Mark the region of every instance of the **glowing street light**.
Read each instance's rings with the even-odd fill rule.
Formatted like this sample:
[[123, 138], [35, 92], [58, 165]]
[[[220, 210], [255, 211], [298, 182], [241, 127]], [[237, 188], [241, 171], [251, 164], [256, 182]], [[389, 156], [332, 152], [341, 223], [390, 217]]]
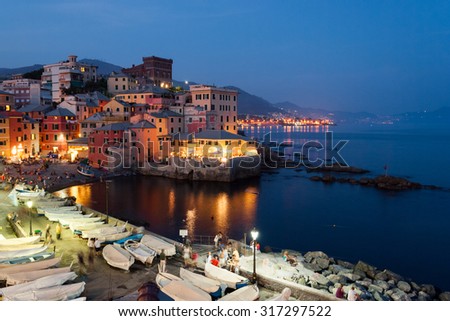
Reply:
[[253, 283], [256, 283], [257, 279], [256, 270], [256, 240], [259, 234], [259, 232], [255, 229], [257, 228], [253, 228], [251, 232], [251, 234], [253, 241], [253, 272], [252, 279]]
[[31, 236], [33, 235], [32, 230], [32, 215], [31, 211], [33, 204], [33, 203], [30, 199], [26, 204], [29, 209], [29, 213], [30, 223], [29, 235]]

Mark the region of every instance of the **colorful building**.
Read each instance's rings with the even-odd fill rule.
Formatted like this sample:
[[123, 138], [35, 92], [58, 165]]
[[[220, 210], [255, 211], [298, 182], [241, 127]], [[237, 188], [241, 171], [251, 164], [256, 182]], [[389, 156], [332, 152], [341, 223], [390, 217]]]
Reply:
[[32, 86], [35, 85], [40, 86], [40, 80], [22, 78], [22, 75], [14, 75], [11, 80], [4, 80], [1, 86], [3, 91], [7, 92], [14, 95], [14, 100], [16, 108], [19, 108], [24, 105], [32, 103]]
[[172, 70], [173, 60], [154, 56], [148, 57], [143, 57], [143, 63], [139, 65], [134, 65], [130, 68], [122, 69], [122, 72], [136, 79], [142, 78], [144, 81], [140, 81], [143, 85], [144, 83], [161, 87], [168, 88], [172, 86]]
[[41, 149], [43, 153], [53, 152], [54, 153], [58, 153], [62, 156], [65, 156], [68, 151], [68, 141], [79, 137], [80, 132], [79, 129], [75, 114], [64, 108], [58, 108], [45, 114], [41, 124], [41, 131], [40, 135], [41, 139]]
[[0, 111], [9, 111], [14, 109], [15, 108], [14, 95], [8, 92], [0, 90]]

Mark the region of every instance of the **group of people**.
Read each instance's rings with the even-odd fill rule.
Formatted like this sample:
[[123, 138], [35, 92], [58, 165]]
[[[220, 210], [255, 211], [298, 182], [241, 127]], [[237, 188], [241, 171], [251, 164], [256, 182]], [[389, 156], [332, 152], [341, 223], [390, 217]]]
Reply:
[[[51, 228], [50, 224], [47, 224], [44, 236], [45, 241], [45, 244], [49, 245], [53, 243], [53, 237], [51, 232]], [[56, 239], [60, 241], [61, 237], [62, 228], [60, 223], [57, 223], [55, 227], [55, 229]]]
[[[358, 294], [355, 289], [355, 286], [352, 286], [347, 295], [347, 300], [350, 301], [358, 301], [360, 300], [360, 296]], [[342, 285], [341, 283], [336, 291], [336, 297], [341, 299], [345, 299], [345, 292], [343, 288], [343, 283]]]
[[218, 253], [213, 254], [209, 252], [207, 257], [206, 262], [221, 268], [226, 268], [231, 271], [237, 272], [239, 268], [239, 261], [240, 255], [237, 249], [237, 247], [233, 247], [232, 243], [228, 242], [227, 246], [222, 246], [218, 247]]

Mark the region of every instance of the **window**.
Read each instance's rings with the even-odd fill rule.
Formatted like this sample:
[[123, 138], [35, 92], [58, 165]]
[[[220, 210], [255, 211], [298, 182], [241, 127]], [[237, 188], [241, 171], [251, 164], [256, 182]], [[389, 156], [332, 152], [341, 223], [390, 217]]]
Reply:
[[211, 111], [215, 110], [215, 105], [211, 105]]
[[181, 118], [178, 118], [179, 122], [180, 124], [181, 122]]
[[35, 134], [31, 134], [31, 140], [35, 140], [36, 139], [36, 135]]
[[101, 154], [102, 153], [102, 149], [100, 146], [98, 149], [98, 153]]
[[59, 125], [57, 124], [52, 124], [52, 129], [55, 130], [59, 130]]
[[188, 121], [190, 123], [192, 123], [192, 117], [190, 117]]
[[54, 135], [54, 141], [57, 141], [58, 140], [58, 136], [56, 135]]
[[49, 136], [47, 135], [45, 135], [45, 140], [48, 141], [49, 140]]
[[173, 117], [172, 119], [171, 117], [171, 123], [175, 122], [174, 121]]

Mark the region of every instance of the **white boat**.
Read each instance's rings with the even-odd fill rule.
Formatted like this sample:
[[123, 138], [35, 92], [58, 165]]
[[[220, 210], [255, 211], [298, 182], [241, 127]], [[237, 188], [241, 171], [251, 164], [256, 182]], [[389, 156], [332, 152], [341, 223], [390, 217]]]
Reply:
[[252, 284], [244, 287], [242, 287], [226, 295], [219, 299], [218, 301], [254, 301], [259, 299], [259, 289], [256, 284]]
[[58, 207], [57, 209], [49, 210], [50, 209], [44, 210], [44, 215], [50, 215], [67, 214], [83, 214], [83, 212], [81, 210], [75, 209], [70, 210], [72, 209], [65, 210], [67, 209], [61, 209], [61, 211]]
[[0, 288], [0, 291], [3, 295], [3, 297], [10, 298], [22, 293], [33, 291], [37, 290], [51, 287], [61, 285], [68, 281], [74, 280], [78, 275], [74, 272], [65, 272], [42, 277], [32, 281], [16, 285]]
[[236, 289], [247, 285], [249, 281], [248, 279], [237, 274], [222, 268], [217, 267], [209, 263], [208, 262], [205, 266], [204, 272], [207, 277], [214, 279], [226, 284], [229, 288]]
[[74, 205], [75, 206], [65, 206], [51, 207], [47, 207], [41, 206], [37, 207], [37, 213], [41, 214], [45, 214], [46, 212], [53, 213], [58, 213], [72, 211], [78, 211], [80, 210], [78, 206]]
[[66, 267], [56, 268], [51, 268], [39, 270], [22, 272], [15, 273], [7, 275], [6, 283], [8, 286], [21, 284], [32, 281], [44, 277], [61, 273], [67, 273], [71, 271], [71, 266]]
[[273, 297], [268, 299], [267, 301], [288, 301], [290, 297], [291, 293], [291, 289], [287, 287], [283, 289], [281, 293]]
[[47, 248], [48, 247], [41, 244], [36, 244], [39, 246], [32, 248], [15, 250], [5, 251], [0, 251], [0, 260], [10, 259], [13, 258], [17, 258], [36, 254], [42, 252], [44, 252]]
[[0, 262], [0, 268], [6, 267], [10, 267], [13, 265], [21, 265], [33, 262], [35, 262], [48, 259], [53, 258], [55, 253], [53, 252], [49, 252], [46, 251], [42, 252], [30, 255], [5, 259], [1, 259]]
[[107, 234], [102, 236], [97, 236], [96, 238], [100, 240], [100, 242], [105, 243], [113, 243], [116, 241], [118, 241], [128, 237], [132, 235], [132, 232], [130, 231], [126, 231], [124, 232], [111, 234]]
[[124, 244], [124, 248], [132, 255], [138, 260], [144, 264], [152, 264], [154, 257], [158, 254], [153, 250], [149, 248], [145, 245], [141, 243], [134, 240], [127, 240]]
[[80, 296], [84, 290], [85, 286], [85, 282], [80, 282], [78, 283], [55, 286], [36, 290], [18, 294], [11, 297], [5, 299], [7, 300], [22, 301], [53, 301], [72, 300]]
[[25, 199], [41, 197], [45, 196], [46, 191], [42, 189], [38, 189], [32, 190], [29, 186], [22, 184], [17, 184], [12, 190], [8, 196], [8, 197], [12, 198], [16, 198], [24, 200]]
[[38, 212], [39, 213], [40, 213], [39, 210], [41, 208], [56, 208], [64, 206], [66, 204], [66, 200], [52, 199], [38, 199], [33, 201], [33, 205], [37, 208]]
[[175, 245], [167, 242], [153, 235], [147, 234], [142, 237], [141, 242], [142, 243], [151, 249], [155, 250], [159, 256], [160, 253], [163, 248], [166, 256], [172, 256], [176, 254], [176, 250]]
[[88, 214], [80, 214], [82, 213], [76, 214], [72, 214], [66, 213], [68, 214], [45, 214], [46, 218], [51, 221], [54, 222], [59, 222], [60, 219], [65, 219], [84, 218], [88, 218], [92, 216], [93, 214], [94, 213]]
[[206, 292], [174, 275], [167, 273], [163, 273], [159, 272], [156, 277], [156, 283], [163, 292], [176, 301], [212, 301], [211, 296]]
[[103, 219], [100, 217], [83, 217], [79, 218], [61, 218], [59, 219], [59, 223], [64, 227], [68, 227], [70, 224], [75, 223], [91, 223], [100, 221]]
[[114, 267], [128, 271], [130, 267], [134, 264], [135, 260], [133, 256], [127, 251], [118, 245], [116, 244], [108, 244], [103, 248], [102, 255], [109, 265]]
[[72, 232], [79, 231], [86, 231], [96, 229], [100, 227], [100, 226], [105, 224], [104, 223], [103, 221], [98, 221], [96, 222], [76, 222], [69, 224], [69, 227]]
[[107, 226], [92, 230], [88, 231], [84, 231], [82, 234], [82, 238], [99, 238], [100, 240], [107, 235], [111, 235], [126, 232], [126, 228], [127, 222], [122, 226]]
[[7, 246], [0, 246], [0, 252], [10, 252], [24, 250], [30, 249], [34, 249], [39, 248], [43, 246], [43, 244], [38, 243], [36, 244], [19, 244]]
[[13, 264], [8, 267], [4, 267], [0, 269], [0, 280], [6, 280], [9, 275], [21, 272], [28, 272], [38, 270], [46, 269], [52, 267], [58, 266], [61, 261], [61, 257], [53, 258], [40, 261], [33, 262], [21, 264]]
[[36, 236], [24, 237], [16, 238], [4, 239], [0, 239], [0, 250], [1, 250], [6, 247], [10, 248], [9, 247], [17, 245], [32, 244], [36, 243], [40, 241], [40, 236], [38, 235]]
[[188, 282], [206, 292], [210, 294], [212, 297], [217, 298], [221, 297], [222, 293], [221, 284], [219, 280], [212, 279], [200, 274], [192, 272], [183, 268], [180, 268], [180, 277], [184, 280]]

